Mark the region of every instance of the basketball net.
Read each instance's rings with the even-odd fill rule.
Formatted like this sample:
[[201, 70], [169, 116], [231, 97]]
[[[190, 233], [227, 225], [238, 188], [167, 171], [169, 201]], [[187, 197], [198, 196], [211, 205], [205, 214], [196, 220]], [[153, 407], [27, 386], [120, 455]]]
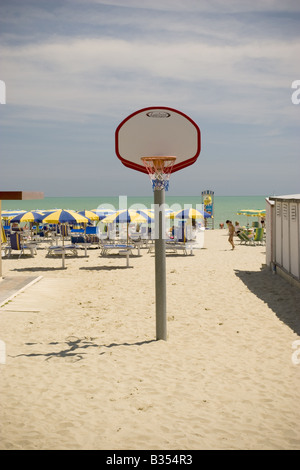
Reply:
[[153, 190], [161, 190], [163, 189], [167, 191], [169, 186], [169, 179], [172, 172], [173, 167], [177, 157], [171, 156], [150, 156], [148, 157], [142, 157], [141, 159], [148, 172], [152, 185]]

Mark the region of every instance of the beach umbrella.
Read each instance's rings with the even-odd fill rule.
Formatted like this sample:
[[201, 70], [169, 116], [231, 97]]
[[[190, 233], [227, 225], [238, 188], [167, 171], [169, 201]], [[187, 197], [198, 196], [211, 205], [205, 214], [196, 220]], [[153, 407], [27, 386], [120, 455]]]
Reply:
[[[136, 212], [140, 214], [140, 215], [144, 217], [147, 224], [153, 224], [155, 220], [155, 217], [154, 210], [150, 209], [137, 209]], [[147, 232], [144, 232], [145, 236], [147, 233], [147, 238], [149, 235], [149, 228], [147, 228]], [[151, 229], [150, 230], [151, 232]]]
[[[237, 215], [240, 215], [248, 217], [265, 217], [266, 213], [266, 210], [260, 209], [256, 210], [252, 209], [247, 209], [245, 210], [239, 210], [241, 211], [237, 212]], [[247, 227], [249, 227], [249, 223], [247, 221]]]
[[116, 212], [115, 210], [103, 208], [99, 208], [89, 211], [95, 213], [99, 218], [100, 221], [109, 215], [110, 215]]
[[44, 218], [45, 217], [53, 213], [59, 211], [57, 210], [62, 210], [59, 208], [55, 208], [51, 209], [37, 209], [37, 212], [40, 212], [44, 214]]
[[[82, 210], [84, 211], [80, 211], [77, 213], [89, 219], [89, 221], [94, 221], [99, 220], [99, 216], [95, 213], [92, 211], [86, 210]], [[84, 225], [84, 230], [85, 240], [86, 238], [86, 222]], [[87, 256], [87, 243], [85, 243], [85, 256]]]
[[18, 223], [25, 222], [40, 223], [44, 219], [45, 215], [39, 211], [27, 211], [29, 212], [20, 213], [12, 218], [9, 223]]
[[78, 211], [77, 213], [87, 218], [91, 221], [99, 220], [99, 216], [93, 211], [85, 210], [81, 211]]
[[59, 210], [62, 210], [58, 208], [53, 208], [55, 209], [42, 209], [40, 210], [38, 209], [35, 211], [43, 213], [45, 217]]
[[[73, 210], [66, 210], [60, 209], [50, 214], [43, 219], [43, 223], [61, 224], [65, 226], [68, 224], [88, 223], [89, 220], [85, 217], [79, 214]], [[62, 258], [63, 262], [62, 263], [63, 269], [65, 266], [65, 258], [63, 250]], [[64, 232], [62, 229], [62, 244], [64, 247]]]
[[258, 217], [265, 216], [266, 212], [266, 210], [261, 209], [257, 210], [247, 209], [245, 210], [239, 210], [241, 211], [237, 212], [237, 215], [241, 215], [254, 217]]
[[30, 223], [31, 235], [32, 238], [32, 227], [34, 223], [41, 223], [45, 215], [39, 211], [30, 211], [22, 213], [21, 213], [15, 216], [10, 220], [10, 224], [17, 223], [28, 222]]
[[3, 210], [1, 213], [1, 218], [8, 219], [10, 219], [20, 214], [22, 214], [26, 212], [25, 210]]
[[43, 220], [44, 223], [63, 224], [88, 223], [88, 219], [85, 217], [79, 214], [76, 211], [72, 210], [68, 210], [60, 209], [53, 212], [46, 216]]
[[94, 209], [90, 211], [94, 213], [99, 217], [99, 221], [101, 221], [109, 215], [110, 215], [116, 212], [116, 210], [109, 209], [105, 208], [98, 207], [97, 209]]
[[181, 219], [204, 219], [204, 217], [205, 217], [203, 213], [204, 211], [201, 212], [195, 209], [191, 208], [187, 209], [185, 209], [178, 211], [175, 213], [175, 217]]
[[[139, 210], [136, 211], [147, 218], [148, 217], [150, 217], [153, 221], [155, 218], [155, 213], [154, 209], [141, 209]], [[167, 217], [173, 217], [175, 213], [174, 211], [168, 208], [164, 208], [164, 215]]]
[[135, 211], [147, 220], [145, 221], [148, 223], [149, 223], [153, 222], [155, 217], [154, 213], [155, 212], [150, 209], [139, 209]]
[[[266, 210], [262, 209], [254, 210], [256, 209], [244, 209], [246, 210], [241, 210], [237, 212], [237, 215], [240, 215], [248, 217], [265, 217], [266, 213]], [[248, 222], [247, 225], [248, 227]]]
[[108, 216], [101, 221], [104, 223], [116, 223], [120, 224], [125, 223], [127, 224], [127, 245], [128, 243], [128, 230], [129, 224], [133, 222], [138, 223], [144, 223], [148, 220], [136, 211], [131, 209], [127, 209], [129, 210], [121, 210]]
[[168, 218], [174, 218], [175, 216], [175, 211], [174, 211], [170, 209], [165, 209], [164, 212], [165, 217]]
[[102, 220], [103, 223], [128, 223], [135, 222], [139, 223], [146, 222], [146, 221], [145, 217], [144, 217], [135, 210], [131, 209], [127, 209], [129, 210], [121, 210], [109, 215]]
[[204, 216], [204, 219], [209, 218], [213, 218], [213, 215], [210, 213], [204, 210], [200, 210], [199, 212]]
[[0, 211], [1, 217], [4, 221], [4, 225], [5, 223], [6, 225], [10, 223], [9, 220], [18, 215], [27, 212], [24, 210], [3, 210], [5, 211]]

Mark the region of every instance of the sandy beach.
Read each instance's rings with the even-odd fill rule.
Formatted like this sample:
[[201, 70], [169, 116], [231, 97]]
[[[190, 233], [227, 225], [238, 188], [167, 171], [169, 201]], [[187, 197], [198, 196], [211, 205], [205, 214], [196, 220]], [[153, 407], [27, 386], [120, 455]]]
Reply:
[[159, 450], [180, 449], [300, 449], [300, 414], [299, 399], [300, 365], [292, 362], [293, 342], [300, 339], [300, 290], [265, 268], [265, 246], [237, 246], [232, 252], [225, 230], [206, 231], [203, 249], [195, 251], [193, 256], [167, 254], [167, 297], [168, 341], [155, 341], [154, 254], [142, 249], [141, 256], [131, 256], [129, 269], [124, 257], [111, 255], [101, 258], [99, 249], [89, 249], [87, 259], [82, 249], [77, 257], [66, 257], [66, 269], [61, 269], [61, 258], [47, 257], [45, 249], [38, 249], [36, 257], [25, 256], [3, 259], [3, 276], [43, 276], [40, 280], [0, 308], [0, 338], [6, 345], [6, 364], [0, 364], [0, 449], [128, 449], [132, 450], [153, 449]]

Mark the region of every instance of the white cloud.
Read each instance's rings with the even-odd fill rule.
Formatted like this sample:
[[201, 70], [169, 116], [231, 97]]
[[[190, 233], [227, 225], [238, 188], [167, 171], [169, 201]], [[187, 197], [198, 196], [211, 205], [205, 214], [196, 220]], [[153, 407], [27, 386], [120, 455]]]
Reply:
[[[289, 90], [291, 81], [296, 77], [298, 68], [295, 59], [300, 53], [299, 42], [266, 41], [262, 43], [254, 41], [250, 44], [218, 46], [194, 41], [184, 41], [176, 43], [132, 41], [109, 38], [98, 38], [76, 39], [57, 38], [56, 41], [27, 45], [22, 47], [2, 46], [0, 50], [5, 73], [3, 77], [7, 85], [7, 99], [9, 103], [21, 106], [41, 107], [42, 113], [45, 109], [62, 111], [61, 117], [80, 119], [99, 113], [113, 113], [118, 109], [126, 108], [147, 100], [150, 105], [158, 100], [175, 101], [195, 108], [202, 106], [209, 115], [218, 109], [218, 113], [235, 114], [237, 119], [250, 120], [257, 114], [257, 105], [261, 110], [266, 118], [265, 113], [272, 112], [272, 99], [276, 105], [280, 97], [276, 96], [279, 90]], [[253, 110], [253, 96], [259, 98]], [[195, 100], [195, 96], [201, 97], [201, 102]], [[264, 112], [263, 105], [268, 102]]]
[[[268, 10], [277, 11], [300, 11], [300, 6], [298, 0], [287, 0], [283, 2], [280, 0], [243, 0], [242, 2], [239, 0], [215, 0], [185, 0], [184, 2], [181, 0], [130, 0], [103, 0], [88, 0], [90, 4], [113, 6], [128, 8], [171, 11], [213, 12], [242, 12], [255, 11], [259, 12]], [[81, 0], [75, 0], [76, 3], [81, 3]], [[69, 0], [69, 3], [74, 3], [74, 0]]]
[[[273, 181], [282, 179], [276, 173], [276, 166], [284, 154], [286, 168], [298, 155], [299, 133], [296, 128], [299, 121], [299, 108], [291, 103], [291, 83], [299, 78], [298, 58], [300, 54], [300, 45], [297, 18], [300, 2], [217, 0], [206, 1], [192, 0], [107, 0], [67, 1], [63, 2], [29, 1], [17, 2], [10, 0], [1, 14], [1, 79], [5, 81], [7, 89], [7, 104], [1, 110], [1, 123], [7, 126], [2, 147], [6, 159], [5, 184], [9, 182], [10, 167], [13, 174], [13, 160], [32, 161], [39, 165], [40, 175], [44, 172], [40, 155], [52, 162], [61, 160], [66, 167], [76, 159], [81, 162], [87, 148], [84, 165], [91, 164], [103, 172], [104, 161], [107, 173], [116, 172], [117, 163], [114, 154], [114, 133], [116, 125], [133, 111], [151, 105], [170, 106], [181, 110], [191, 116], [200, 126], [203, 136], [203, 146], [200, 158], [204, 158], [207, 165], [182, 172], [182, 181], [192, 180], [197, 193], [199, 178], [210, 178], [227, 186], [237, 176], [235, 166], [244, 155], [251, 163], [248, 176], [251, 186], [255, 180], [255, 165], [273, 159], [272, 174]], [[123, 176], [136, 188], [136, 177], [127, 168]], [[80, 172], [80, 167], [72, 167], [72, 179]], [[289, 177], [295, 180], [295, 171]], [[104, 176], [103, 185], [107, 184]]]

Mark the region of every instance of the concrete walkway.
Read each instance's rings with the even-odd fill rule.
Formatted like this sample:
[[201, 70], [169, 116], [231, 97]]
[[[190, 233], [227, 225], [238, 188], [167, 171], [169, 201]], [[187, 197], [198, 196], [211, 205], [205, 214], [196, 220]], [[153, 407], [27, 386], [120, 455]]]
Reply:
[[17, 295], [19, 293], [23, 291], [28, 287], [37, 282], [43, 277], [41, 276], [26, 276], [8, 277], [10, 276], [0, 279], [0, 307]]

